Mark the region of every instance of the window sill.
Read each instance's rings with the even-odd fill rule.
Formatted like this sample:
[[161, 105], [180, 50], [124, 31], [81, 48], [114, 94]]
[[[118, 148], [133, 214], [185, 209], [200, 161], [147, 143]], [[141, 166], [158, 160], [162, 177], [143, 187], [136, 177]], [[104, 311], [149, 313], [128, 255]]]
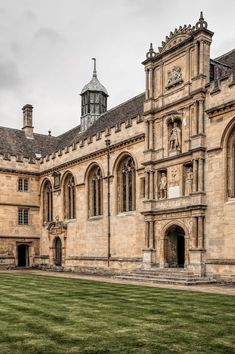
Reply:
[[122, 217], [136, 215], [136, 211], [129, 211], [127, 212], [120, 212], [116, 215]]
[[93, 216], [88, 218], [88, 221], [94, 221], [103, 219], [103, 215], [98, 215], [100, 216]]

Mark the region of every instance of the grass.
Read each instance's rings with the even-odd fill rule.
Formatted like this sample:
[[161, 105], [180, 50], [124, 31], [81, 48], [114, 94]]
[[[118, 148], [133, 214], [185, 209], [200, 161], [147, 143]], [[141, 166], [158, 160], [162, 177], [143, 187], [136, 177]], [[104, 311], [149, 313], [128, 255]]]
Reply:
[[65, 354], [69, 353], [102, 354], [115, 353], [119, 354], [176, 353], [235, 353], [235, 297], [229, 296], [163, 289], [140, 286], [134, 286], [40, 276], [35, 275], [6, 273], [0, 275], [0, 354], [29, 354], [50, 353]]

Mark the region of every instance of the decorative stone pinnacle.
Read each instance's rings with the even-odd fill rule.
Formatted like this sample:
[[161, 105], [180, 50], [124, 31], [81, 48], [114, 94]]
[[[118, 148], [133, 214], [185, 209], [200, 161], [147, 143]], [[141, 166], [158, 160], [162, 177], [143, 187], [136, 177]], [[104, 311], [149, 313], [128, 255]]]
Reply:
[[154, 58], [156, 57], [156, 53], [153, 48], [153, 44], [151, 43], [150, 42], [150, 46], [149, 50], [146, 55], [146, 58], [151, 58], [149, 59]]
[[92, 59], [94, 62], [93, 76], [93, 77], [97, 77], [96, 64], [96, 58], [92, 58]]
[[201, 10], [200, 15], [198, 22], [196, 24], [196, 29], [207, 29], [208, 25], [206, 21], [204, 19], [203, 14], [203, 10], [202, 12]]

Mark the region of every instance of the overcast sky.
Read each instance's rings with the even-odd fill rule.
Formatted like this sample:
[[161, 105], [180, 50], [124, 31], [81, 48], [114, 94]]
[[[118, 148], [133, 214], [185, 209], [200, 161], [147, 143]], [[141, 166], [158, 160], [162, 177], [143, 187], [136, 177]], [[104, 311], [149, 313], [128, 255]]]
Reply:
[[149, 43], [153, 42], [155, 50], [160, 45], [162, 40], [176, 27], [186, 24], [195, 24], [199, 17], [200, 10], [204, 10], [204, 16], [208, 23], [208, 28], [214, 32], [213, 42], [211, 48], [211, 56], [215, 57], [229, 51], [235, 47], [235, 27], [234, 23], [235, 1], [207, 0], [192, 1], [188, 0], [49, 0], [0, 0], [0, 125], [22, 129], [22, 106], [27, 103], [34, 105], [34, 126], [36, 132], [47, 134], [48, 130], [52, 130], [52, 135], [57, 135], [79, 124], [80, 116], [80, 93], [84, 85], [90, 80], [92, 73], [92, 57], [97, 57], [97, 68], [99, 80], [107, 89], [110, 96], [108, 102], [109, 109], [144, 91], [144, 70], [141, 64], [149, 47]]

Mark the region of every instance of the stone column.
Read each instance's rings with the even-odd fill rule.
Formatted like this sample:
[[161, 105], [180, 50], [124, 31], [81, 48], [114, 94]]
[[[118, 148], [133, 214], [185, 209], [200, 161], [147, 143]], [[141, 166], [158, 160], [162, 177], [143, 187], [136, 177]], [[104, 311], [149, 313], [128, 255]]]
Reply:
[[154, 171], [152, 170], [150, 171], [149, 172], [150, 176], [149, 181], [150, 187], [149, 185], [150, 194], [149, 192], [149, 197], [151, 200], [154, 199], [155, 195], [154, 197]]
[[146, 84], [145, 97], [146, 101], [149, 97], [149, 70], [147, 69], [145, 70], [146, 74]]
[[153, 98], [153, 70], [152, 67], [149, 71], [149, 98]]
[[149, 148], [149, 122], [147, 121], [145, 121], [145, 150], [148, 150]]
[[150, 120], [149, 123], [149, 148], [150, 150], [154, 148], [154, 126], [153, 122], [154, 124], [153, 120]]
[[197, 217], [193, 217], [193, 235], [192, 246], [193, 248], [197, 248], [198, 246], [198, 221]]
[[145, 171], [145, 199], [149, 199], [149, 190], [148, 179], [149, 181], [148, 175], [148, 171]]
[[145, 248], [146, 248], [148, 249], [150, 245], [149, 238], [149, 222], [147, 221], [145, 221]]
[[193, 192], [197, 192], [198, 178], [198, 161], [195, 159], [193, 159]]
[[200, 41], [199, 48], [199, 59], [200, 57], [199, 64], [199, 74], [204, 74], [204, 42], [202, 41]]
[[198, 189], [201, 193], [204, 189], [204, 160], [201, 158], [199, 158], [198, 169]]
[[200, 99], [202, 100], [199, 100], [198, 115], [198, 132], [199, 134], [203, 134], [204, 132], [204, 100]]
[[150, 221], [149, 230], [150, 248], [153, 249], [155, 248], [155, 244], [154, 233], [154, 221]]
[[195, 76], [198, 76], [199, 72], [199, 42], [196, 42], [195, 47], [195, 62], [196, 66], [195, 64], [196, 69]]
[[199, 216], [198, 219], [198, 248], [204, 248], [204, 228], [203, 221], [204, 221], [202, 216]]

